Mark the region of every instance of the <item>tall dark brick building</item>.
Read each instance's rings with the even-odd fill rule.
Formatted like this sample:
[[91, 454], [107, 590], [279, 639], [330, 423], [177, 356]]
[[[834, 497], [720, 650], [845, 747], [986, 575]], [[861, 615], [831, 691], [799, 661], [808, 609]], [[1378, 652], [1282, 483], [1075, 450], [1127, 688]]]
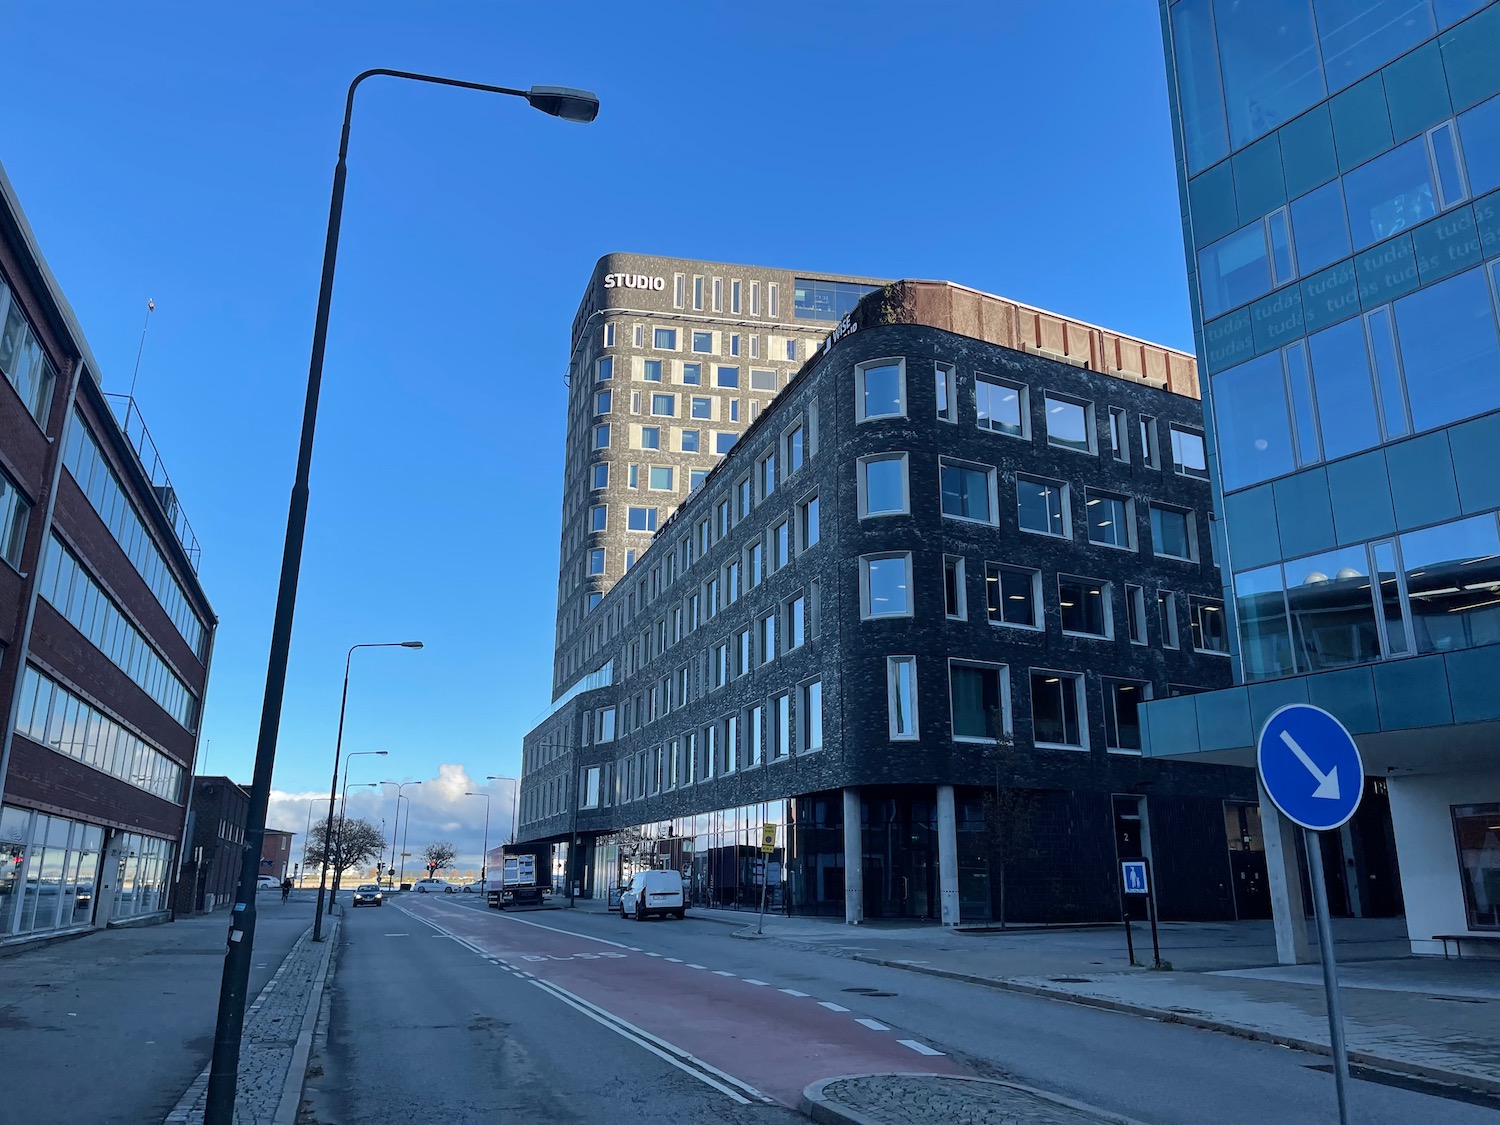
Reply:
[[200, 550], [161, 459], [131, 399], [103, 393], [99, 366], [38, 247], [8, 180], [0, 173], [0, 460], [0, 886], [0, 944], [88, 929], [166, 919], [178, 864], [216, 619], [195, 573]]
[[[673, 866], [688, 876], [694, 903], [754, 906], [768, 872], [773, 906], [795, 912], [976, 922], [1001, 911], [1012, 921], [1117, 919], [1119, 858], [1151, 857], [1162, 914], [1175, 919], [1260, 915], [1263, 878], [1235, 878], [1227, 829], [1256, 798], [1250, 771], [1142, 760], [1138, 707], [1144, 700], [1223, 686], [1230, 681], [1193, 358], [946, 282], [898, 282], [865, 295], [656, 534], [582, 622], [588, 656], [524, 746], [520, 838], [576, 848], [572, 881], [593, 895], [636, 866]], [[776, 851], [762, 860], [763, 826], [776, 825]]]

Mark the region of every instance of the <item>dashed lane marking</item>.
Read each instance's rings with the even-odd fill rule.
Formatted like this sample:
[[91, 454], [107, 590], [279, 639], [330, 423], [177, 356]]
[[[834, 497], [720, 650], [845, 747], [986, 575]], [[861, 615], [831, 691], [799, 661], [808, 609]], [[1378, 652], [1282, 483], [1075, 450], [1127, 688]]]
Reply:
[[798, 990], [787, 988], [782, 988], [779, 991], [790, 996], [801, 998], [805, 998], [809, 996], [809, 994]]
[[871, 1030], [878, 1031], [888, 1031], [889, 1027], [873, 1019], [865, 1018], [857, 1018], [855, 1022], [860, 1024]]
[[693, 969], [703, 970], [707, 967], [701, 964], [688, 963], [686, 967]]
[[731, 978], [736, 976], [736, 974], [728, 971], [718, 970], [714, 971], [714, 975], [718, 975], [724, 977], [729, 977]]
[[742, 978], [745, 983], [755, 986], [768, 986], [770, 983], [758, 979], [750, 978]]
[[848, 1012], [850, 1009], [836, 1003], [820, 1001], [818, 1005], [835, 1012]]
[[896, 1042], [920, 1054], [927, 1056], [940, 1056], [945, 1053], [937, 1050], [915, 1040], [903, 1039]]
[[682, 959], [670, 957], [666, 957], [665, 960], [672, 963], [683, 964]]

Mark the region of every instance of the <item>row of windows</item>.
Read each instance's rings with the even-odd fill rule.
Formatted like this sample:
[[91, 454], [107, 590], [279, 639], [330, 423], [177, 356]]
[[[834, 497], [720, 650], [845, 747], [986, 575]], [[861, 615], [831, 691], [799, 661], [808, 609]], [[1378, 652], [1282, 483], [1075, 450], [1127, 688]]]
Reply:
[[75, 411], [64, 454], [64, 461], [70, 472], [118, 543], [160, 603], [194, 653], [202, 656], [206, 630], [110, 465], [103, 455], [81, 412]]
[[[1482, 6], [1487, 0], [1256, 0], [1177, 0], [1172, 9], [1172, 37], [1189, 173], [1195, 173], [1292, 120], [1331, 93], [1339, 92]], [[1439, 75], [1443, 72], [1456, 107], [1475, 103], [1500, 84], [1492, 62], [1500, 53], [1500, 14], [1491, 9], [1446, 33], [1431, 48]], [[1419, 64], [1409, 64], [1386, 80], [1392, 87], [1403, 80], [1412, 84], [1411, 98], [1432, 82]]]
[[[658, 392], [643, 393], [636, 391], [629, 394], [629, 413], [637, 415], [645, 413], [659, 417], [681, 417], [709, 421], [724, 419], [733, 422], [740, 422], [743, 402], [738, 398]], [[594, 393], [593, 410], [596, 417], [610, 416], [615, 406], [615, 395], [610, 389]], [[757, 400], [750, 400], [749, 416], [751, 421], [757, 417], [764, 404]]]
[[51, 362], [44, 354], [37, 337], [9, 286], [0, 280], [0, 356], [0, 369], [39, 426], [46, 430], [56, 374]]
[[133, 625], [55, 534], [47, 547], [39, 593], [184, 728], [195, 729], [197, 701], [183, 682], [171, 671], [143, 634]]
[[1222, 483], [1228, 492], [1326, 460], [1333, 460], [1399, 438], [1500, 408], [1500, 261], [1440, 281], [1282, 348], [1210, 377]]
[[177, 762], [29, 664], [24, 673], [16, 730], [38, 744], [46, 746], [159, 797], [180, 804], [184, 771]]
[[6, 473], [0, 469], [0, 556], [13, 567], [19, 568], [32, 505]]
[[[758, 334], [745, 334], [714, 329], [685, 329], [655, 326], [650, 329], [650, 348], [658, 351], [679, 352], [685, 348], [692, 355], [762, 358], [762, 337]], [[798, 340], [793, 337], [773, 336], [766, 337], [765, 358], [796, 362], [799, 353]], [[635, 324], [633, 335], [634, 347], [646, 347], [646, 327]], [[605, 325], [604, 347], [615, 346], [615, 326], [612, 322]], [[663, 360], [647, 358], [644, 362], [648, 370], [654, 369], [657, 373], [655, 381], [659, 381]], [[701, 368], [699, 363], [685, 362], [681, 368]], [[596, 378], [609, 378], [608, 374], [596, 373]]]
[[[993, 466], [939, 456], [939, 507], [944, 518], [999, 525], [999, 471]], [[908, 452], [890, 452], [859, 457], [856, 472], [858, 514], [861, 520], [912, 513]], [[1015, 499], [1016, 522], [1020, 531], [1069, 539], [1075, 537], [1072, 484], [1022, 473], [1014, 473]], [[1138, 548], [1135, 499], [1103, 489], [1084, 488], [1085, 532], [1088, 543], [1134, 551]], [[1190, 562], [1199, 560], [1196, 512], [1152, 500], [1147, 504], [1153, 555]]]
[[[673, 275], [673, 307], [686, 308], [690, 294], [692, 310], [703, 311], [706, 306], [713, 312], [727, 311], [734, 314], [741, 314], [742, 308], [752, 316], [762, 316], [762, 282], [753, 279], [747, 283], [735, 278], [709, 277], [677, 273]], [[764, 314], [773, 319], [780, 317], [780, 284], [775, 282], [765, 283], [766, 302]]]
[[[679, 362], [637, 358], [632, 361], [633, 381], [659, 384], [674, 383], [681, 386], [700, 386], [734, 390], [744, 387], [752, 390], [774, 393], [785, 383], [786, 374], [773, 368], [742, 368], [737, 365], [714, 364], [686, 361]], [[604, 356], [597, 361], [595, 369], [595, 384], [609, 383], [613, 380], [615, 363], [614, 357]], [[795, 350], [795, 341], [788, 341], [790, 352]]]

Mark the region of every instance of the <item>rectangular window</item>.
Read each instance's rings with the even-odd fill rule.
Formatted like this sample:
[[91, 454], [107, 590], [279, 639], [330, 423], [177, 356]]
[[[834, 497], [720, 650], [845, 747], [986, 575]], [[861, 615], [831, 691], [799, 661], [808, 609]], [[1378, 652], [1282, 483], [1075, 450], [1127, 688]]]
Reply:
[[644, 326], [636, 323], [633, 327], [632, 335], [633, 345], [638, 348], [644, 346]]
[[714, 431], [714, 449], [717, 454], [726, 454], [734, 447], [740, 435], [731, 431]]
[[696, 732], [688, 732], [683, 739], [683, 758], [681, 774], [684, 784], [694, 784], [697, 779], [698, 766], [697, 743]]
[[763, 500], [774, 492], [776, 485], [776, 456], [774, 451], [760, 460], [758, 473], [761, 497]]
[[681, 274], [674, 274], [673, 281], [673, 304], [675, 308], [683, 308], [685, 301], [685, 277]]
[[772, 548], [773, 572], [781, 569], [788, 565], [791, 557], [790, 530], [787, 521], [781, 521], [772, 528]]
[[704, 278], [700, 276], [695, 276], [692, 280], [693, 304], [693, 309], [701, 311], [704, 306]]
[[977, 425], [980, 429], [1025, 439], [1029, 437], [1028, 416], [1028, 389], [1026, 385], [980, 373], [975, 378], [976, 391]]
[[655, 532], [657, 523], [657, 508], [629, 507], [628, 512], [628, 530], [640, 532]]
[[1087, 713], [1082, 704], [1082, 676], [1072, 673], [1031, 670], [1030, 679], [1034, 741], [1039, 744], [1086, 749], [1086, 732], [1079, 717]]
[[751, 368], [749, 372], [749, 382], [751, 390], [756, 391], [775, 392], [777, 384], [777, 373], [773, 370]]
[[963, 556], [944, 556], [944, 599], [946, 616], [951, 619], [962, 620], [966, 619], [965, 566]]
[[740, 400], [732, 398], [729, 402], [729, 420], [737, 423], [740, 419]]
[[654, 328], [653, 346], [660, 350], [677, 350], [677, 333], [674, 328]]
[[741, 354], [741, 336], [738, 332], [729, 334], [728, 349], [728, 355], [736, 357]]
[[820, 750], [823, 744], [822, 703], [821, 680], [815, 680], [801, 686], [800, 692], [798, 721], [800, 736], [800, 748], [804, 753]]
[[640, 448], [648, 450], [656, 450], [660, 448], [660, 428], [656, 426], [641, 426], [640, 431]]
[[1023, 530], [1067, 538], [1071, 533], [1068, 505], [1068, 485], [1054, 481], [1017, 475], [1018, 515], [1019, 525]]
[[1196, 558], [1193, 528], [1194, 520], [1191, 512], [1152, 503], [1150, 510], [1154, 555], [1190, 561]]
[[712, 399], [705, 396], [693, 396], [690, 400], [690, 416], [695, 419], [706, 420], [712, 420]]
[[32, 506], [6, 474], [0, 471], [0, 555], [14, 567], [19, 568], [30, 511]]
[[749, 310], [751, 316], [757, 316], [761, 315], [761, 283], [758, 281], [751, 281], [750, 286]]
[[784, 441], [786, 474], [790, 475], [798, 470], [804, 462], [804, 431], [802, 425], [797, 425], [786, 434]]
[[1148, 643], [1146, 627], [1146, 612], [1143, 586], [1127, 583], [1125, 587], [1129, 636], [1132, 644], [1144, 645]]
[[663, 361], [655, 359], [645, 359], [643, 363], [643, 373], [645, 381], [659, 383], [663, 381]]
[[1044, 405], [1048, 444], [1054, 447], [1064, 448], [1087, 453], [1095, 453], [1095, 445], [1092, 404], [1069, 399], [1049, 392], [1044, 395]]
[[858, 510], [860, 518], [909, 513], [909, 501], [905, 452], [859, 458], [858, 464]]
[[591, 466], [591, 489], [600, 490], [607, 487], [609, 476], [609, 463], [599, 463]]
[[775, 717], [772, 735], [772, 747], [770, 756], [774, 759], [786, 758], [791, 750], [791, 723], [792, 699], [788, 693], [776, 697], [773, 704]]
[[1193, 647], [1196, 651], [1209, 653], [1228, 654], [1227, 624], [1222, 601], [1190, 595], [1188, 600], [1191, 632]]
[[679, 444], [681, 452], [691, 452], [695, 453], [700, 451], [701, 431], [695, 430], [679, 430]]
[[752, 666], [752, 636], [749, 629], [745, 629], [738, 632], [735, 639], [736, 661], [735, 673], [736, 677], [748, 674]]
[[589, 559], [589, 575], [601, 575], [605, 573], [605, 548], [595, 548], [590, 550]]
[[790, 651], [800, 647], [806, 642], [806, 617], [805, 612], [806, 604], [804, 596], [800, 594], [787, 601], [785, 608], [786, 628], [785, 632], [786, 642], [786, 650]]
[[1167, 591], [1159, 591], [1158, 600], [1158, 607], [1163, 647], [1173, 649], [1179, 648], [1176, 595]]
[[712, 281], [712, 301], [711, 306], [713, 311], [722, 311], [723, 303], [723, 282], [722, 278], [715, 277]]
[[596, 451], [608, 448], [610, 443], [610, 425], [607, 423], [598, 425], [593, 428], [593, 447]]
[[1158, 455], [1156, 419], [1143, 415], [1140, 419], [1139, 426], [1142, 451], [1142, 463], [1146, 468], [1155, 469], [1161, 468]]
[[740, 384], [739, 374], [741, 370], [736, 366], [717, 365], [715, 369], [716, 386], [720, 388], [737, 389]]
[[761, 353], [760, 348], [760, 336], [757, 334], [750, 334], [749, 339], [749, 351], [748, 353], [751, 358], [759, 358]]
[[764, 707], [758, 704], [750, 707], [746, 710], [744, 729], [746, 742], [745, 753], [747, 767], [754, 767], [760, 765], [762, 760], [762, 743], [764, 732]]
[[600, 532], [606, 530], [607, 512], [607, 506], [603, 505], [595, 506], [591, 509], [590, 528], [590, 532]]
[[713, 333], [710, 331], [694, 330], [691, 336], [691, 351], [698, 354], [711, 354], [713, 350]]
[[671, 491], [674, 486], [674, 468], [669, 466], [650, 466], [648, 473], [648, 488], [652, 490], [658, 490]]
[[614, 322], [608, 322], [603, 325], [602, 347], [611, 347], [615, 346], [616, 326]]
[[1010, 729], [1007, 694], [1008, 670], [1006, 666], [953, 660], [949, 662], [951, 719], [953, 738], [957, 741], [996, 741]]
[[612, 392], [608, 390], [596, 392], [594, 399], [594, 412], [596, 415], [609, 414], [612, 403]]
[[989, 622], [993, 623], [1037, 629], [1042, 627], [1040, 608], [1040, 572], [1034, 569], [991, 563], [986, 565], [986, 587]]
[[1177, 474], [1207, 480], [1208, 475], [1203, 434], [1171, 424], [1169, 428], [1172, 449], [1174, 470]]
[[805, 501], [799, 509], [800, 550], [806, 551], [820, 540], [819, 503], [818, 497], [814, 496]]
[[1126, 549], [1132, 548], [1133, 514], [1133, 501], [1125, 497], [1090, 488], [1085, 490], [1088, 537], [1091, 543]]
[[779, 318], [779, 284], [775, 283], [768, 283], [767, 289], [768, 311], [768, 315], [772, 318]]
[[721, 539], [727, 535], [731, 525], [730, 501], [726, 498], [718, 502], [715, 506], [715, 539]]
[[1123, 408], [1109, 407], [1109, 430], [1111, 454], [1116, 461], [1129, 462], [1126, 412]]
[[702, 384], [702, 363], [684, 363], [682, 367], [682, 380], [683, 385], [697, 386]]
[[762, 664], [769, 662], [776, 657], [776, 637], [775, 614], [768, 614], [760, 619], [759, 626], [760, 660]]
[[738, 315], [741, 311], [741, 304], [742, 282], [738, 280], [731, 280], [730, 287], [730, 312]]
[[945, 517], [988, 523], [998, 522], [993, 488], [995, 472], [992, 468], [940, 459], [941, 510]]
[[951, 423], [958, 422], [956, 368], [951, 364], [937, 363], [935, 367], [936, 414], [940, 420]]
[[716, 689], [722, 687], [727, 683], [729, 672], [729, 655], [727, 642], [715, 646], [713, 651], [712, 666], [712, 687]]
[[1433, 182], [1427, 142], [1423, 137], [1417, 137], [1348, 172], [1342, 179], [1354, 251], [1359, 251], [1403, 230], [1407, 230], [1436, 213], [1437, 189]]
[[1068, 575], [1059, 575], [1057, 582], [1063, 632], [1075, 635], [1108, 638], [1113, 634], [1112, 624], [1111, 583]]
[[797, 361], [797, 350], [798, 344], [796, 338], [787, 338], [785, 342], [785, 358], [789, 361]]
[[747, 518], [753, 506], [753, 487], [752, 480], [748, 475], [740, 479], [736, 485], [736, 520], [742, 520]]
[[1103, 677], [1106, 745], [1108, 750], [1140, 752], [1142, 748], [1139, 707], [1151, 698], [1151, 684], [1145, 681], [1123, 680]]
[[746, 548], [746, 590], [755, 589], [764, 581], [764, 549], [762, 544], [758, 539]]
[[885, 617], [908, 617], [912, 615], [910, 591], [911, 553], [894, 554], [861, 556], [860, 566], [862, 617], [866, 619]]
[[1500, 929], [1500, 878], [1494, 853], [1500, 842], [1500, 803], [1483, 804], [1459, 804], [1450, 806], [1456, 850], [1460, 861], [1464, 899], [1468, 927], [1473, 930], [1490, 931]]
[[904, 362], [900, 360], [878, 360], [856, 366], [856, 422], [862, 422], [886, 418], [905, 416], [905, 381]]
[[670, 417], [675, 416], [676, 395], [671, 394], [652, 394], [651, 399], [651, 415], [656, 416], [665, 416]]
[[888, 687], [888, 709], [889, 737], [893, 740], [912, 740], [918, 738], [916, 679], [916, 658], [912, 656], [887, 657]]

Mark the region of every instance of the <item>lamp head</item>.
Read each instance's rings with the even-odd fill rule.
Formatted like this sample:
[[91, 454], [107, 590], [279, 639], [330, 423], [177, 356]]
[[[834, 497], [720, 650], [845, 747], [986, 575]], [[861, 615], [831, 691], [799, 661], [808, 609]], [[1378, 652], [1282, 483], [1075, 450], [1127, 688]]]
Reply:
[[400, 642], [400, 647], [411, 649], [421, 649], [424, 647], [424, 643], [418, 639], [413, 641]]
[[534, 86], [527, 90], [524, 96], [533, 107], [547, 114], [571, 121], [585, 123], [593, 121], [597, 115], [600, 105], [598, 97], [589, 91], [573, 88], [554, 86]]

